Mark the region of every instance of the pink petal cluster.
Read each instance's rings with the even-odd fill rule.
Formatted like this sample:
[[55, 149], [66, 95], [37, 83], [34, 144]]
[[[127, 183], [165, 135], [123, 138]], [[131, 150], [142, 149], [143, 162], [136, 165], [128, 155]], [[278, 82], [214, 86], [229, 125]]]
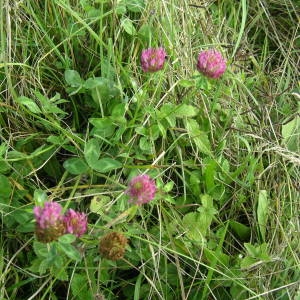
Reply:
[[161, 48], [149, 48], [142, 51], [141, 58], [141, 65], [144, 72], [155, 72], [160, 70], [163, 68], [166, 56], [166, 52], [165, 52], [164, 48], [160, 47]]
[[62, 235], [63, 235], [65, 230], [63, 220], [62, 208], [61, 205], [55, 202], [46, 202], [42, 208], [38, 206], [34, 208], [34, 212], [36, 223], [35, 233], [38, 241], [46, 243], [56, 240]]
[[210, 78], [214, 78], [214, 79], [218, 78], [222, 76], [226, 69], [226, 62], [221, 53], [214, 49], [211, 49], [200, 52], [198, 57], [197, 66], [198, 71]]
[[56, 240], [61, 236], [66, 233], [70, 233], [75, 235], [79, 237], [86, 232], [87, 228], [87, 217], [84, 213], [80, 213], [73, 210], [70, 208], [64, 216], [62, 212], [62, 207], [59, 203], [55, 202], [45, 202], [43, 207], [38, 206], [34, 207], [33, 211], [35, 216], [36, 222], [36, 231], [35, 229], [36, 236], [39, 241], [47, 243]]
[[156, 192], [156, 186], [154, 180], [152, 179], [147, 175], [139, 175], [135, 177], [130, 181], [128, 189], [126, 191], [126, 195], [127, 193], [130, 197], [130, 202], [132, 202], [138, 205], [141, 205], [149, 202], [154, 199]]
[[62, 222], [63, 220], [62, 208], [61, 205], [56, 202], [46, 202], [43, 207], [38, 206], [34, 207], [34, 213], [38, 227], [42, 229], [46, 229], [50, 227], [56, 226], [57, 224]]
[[84, 234], [87, 230], [87, 217], [85, 213], [83, 213], [77, 212], [72, 209], [69, 209], [65, 215], [64, 217], [64, 221], [66, 233], [74, 234], [78, 237], [79, 237]]

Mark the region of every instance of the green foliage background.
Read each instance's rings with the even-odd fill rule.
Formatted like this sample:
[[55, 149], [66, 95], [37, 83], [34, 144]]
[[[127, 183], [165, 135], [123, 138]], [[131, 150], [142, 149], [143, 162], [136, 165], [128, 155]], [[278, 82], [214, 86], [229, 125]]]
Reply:
[[[0, 299], [276, 299], [298, 299], [300, 282], [299, 237], [300, 94], [299, 77], [299, 2], [289, 0], [217, 1], [72, 0], [18, 1], [0, 0], [0, 136], [0, 207], [2, 227], [0, 241]], [[88, 213], [89, 232], [76, 242], [71, 235], [64, 235], [56, 242], [47, 245], [35, 241], [33, 207], [47, 201], [58, 201], [66, 208], [74, 208]], [[130, 205], [124, 192], [131, 177], [144, 172], [154, 178], [159, 189], [155, 200], [140, 208]], [[227, 59], [228, 70], [220, 80], [209, 80], [200, 75], [195, 68], [198, 52], [210, 48], [217, 48]], [[124, 233], [129, 241], [124, 259], [114, 262], [101, 258], [98, 251], [99, 238], [112, 230]], [[143, 73], [140, 66], [140, 53], [144, 48], [163, 46], [168, 54], [164, 70], [151, 74]]]

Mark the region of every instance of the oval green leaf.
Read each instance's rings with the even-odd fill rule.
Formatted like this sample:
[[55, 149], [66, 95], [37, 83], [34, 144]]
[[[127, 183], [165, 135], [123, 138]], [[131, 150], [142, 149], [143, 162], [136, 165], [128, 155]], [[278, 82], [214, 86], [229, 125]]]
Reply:
[[69, 86], [70, 85], [72, 87], [79, 87], [83, 84], [83, 80], [81, 79], [80, 75], [77, 71], [73, 70], [66, 70], [64, 76], [65, 74], [65, 79]]
[[96, 163], [97, 162], [100, 155], [100, 147], [99, 142], [97, 139], [93, 138], [86, 143], [84, 151], [84, 156], [86, 160], [86, 161], [91, 168], [93, 168]]
[[81, 260], [81, 256], [79, 252], [75, 247], [70, 244], [64, 243], [59, 242], [58, 244], [60, 248], [67, 256], [73, 260], [79, 261]]
[[83, 174], [88, 172], [89, 168], [89, 167], [82, 158], [71, 158], [67, 160], [66, 160], [63, 165], [66, 170], [70, 173], [74, 175], [78, 175]]
[[103, 158], [99, 160], [92, 165], [91, 164], [92, 169], [93, 169], [101, 173], [105, 173], [122, 167], [122, 163], [114, 159], [108, 158]]

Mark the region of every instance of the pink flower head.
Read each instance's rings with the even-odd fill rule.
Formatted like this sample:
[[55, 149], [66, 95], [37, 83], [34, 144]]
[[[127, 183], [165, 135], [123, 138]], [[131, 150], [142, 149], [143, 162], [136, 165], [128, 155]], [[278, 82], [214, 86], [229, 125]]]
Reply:
[[63, 221], [62, 208], [60, 204], [56, 202], [45, 202], [43, 207], [38, 206], [34, 207], [34, 213], [36, 221], [36, 235], [38, 240], [42, 242], [50, 242], [57, 239], [60, 236], [64, 234], [64, 226]]
[[84, 234], [87, 230], [87, 217], [85, 213], [83, 213], [77, 212], [72, 209], [69, 209], [65, 215], [64, 217], [64, 221], [66, 233], [74, 234], [78, 237], [79, 237]]
[[139, 175], [135, 177], [130, 181], [128, 189], [126, 191], [126, 195], [127, 193], [130, 197], [130, 202], [132, 202], [138, 205], [141, 205], [150, 202], [155, 196], [156, 190], [156, 186], [154, 180], [152, 179], [147, 175]]
[[45, 202], [44, 207], [42, 207], [38, 206], [34, 207], [34, 213], [36, 220], [37, 223], [40, 228], [45, 229], [49, 227], [54, 226], [59, 222], [63, 221], [62, 209], [61, 205], [59, 203], [55, 202]]
[[226, 69], [226, 62], [221, 53], [214, 49], [211, 49], [200, 52], [198, 56], [197, 67], [198, 71], [205, 75], [205, 76], [216, 79], [222, 76]]
[[166, 54], [165, 49], [161, 47], [159, 48], [149, 48], [142, 51], [141, 58], [141, 65], [144, 72], [154, 72], [158, 71], [162, 69], [164, 65]]

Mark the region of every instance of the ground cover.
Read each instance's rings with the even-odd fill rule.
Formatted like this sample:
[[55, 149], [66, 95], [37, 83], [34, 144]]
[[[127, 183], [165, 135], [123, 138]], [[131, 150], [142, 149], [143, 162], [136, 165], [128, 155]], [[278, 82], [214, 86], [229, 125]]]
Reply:
[[[300, 10], [298, 1], [258, 0], [167, 1], [121, 0], [0, 0], [0, 155], [0, 210], [1, 214], [0, 261], [0, 299], [292, 299], [300, 299], [300, 248], [299, 189], [300, 141], [299, 30]], [[219, 54], [208, 62], [207, 54], [198, 55], [210, 49]], [[159, 53], [142, 52], [149, 48], [159, 49]], [[218, 64], [218, 70], [207, 69]]]

